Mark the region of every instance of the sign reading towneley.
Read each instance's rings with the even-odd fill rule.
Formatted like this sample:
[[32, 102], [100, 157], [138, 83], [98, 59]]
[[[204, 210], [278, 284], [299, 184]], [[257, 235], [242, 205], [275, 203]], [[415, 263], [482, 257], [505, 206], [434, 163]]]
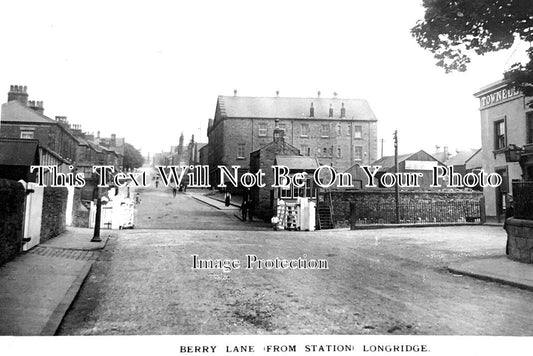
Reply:
[[506, 87], [480, 97], [480, 109], [484, 109], [512, 99], [516, 97], [521, 95], [522, 93], [514, 88]]

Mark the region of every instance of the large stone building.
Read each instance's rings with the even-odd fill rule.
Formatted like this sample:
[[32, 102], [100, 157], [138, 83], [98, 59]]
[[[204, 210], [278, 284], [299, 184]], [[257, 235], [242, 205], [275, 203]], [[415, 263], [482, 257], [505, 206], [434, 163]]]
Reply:
[[241, 172], [249, 170], [249, 154], [271, 142], [276, 119], [279, 120], [279, 128], [284, 130], [285, 141], [300, 150], [301, 155], [315, 157], [322, 164], [330, 165], [341, 171], [356, 163], [369, 164], [377, 158], [377, 120], [366, 100], [358, 99], [324, 98], [319, 96], [314, 98], [264, 97], [239, 97], [235, 92], [235, 96], [218, 96], [214, 119], [210, 119], [207, 132], [209, 140], [208, 147], [208, 158], [211, 171], [211, 184], [218, 184], [218, 165], [232, 166], [237, 165], [241, 167]]
[[[481, 128], [482, 140], [482, 169], [487, 173], [497, 172], [503, 177], [503, 183], [497, 188], [484, 187], [484, 193], [487, 217], [495, 217], [502, 222], [505, 211], [506, 200], [504, 196], [508, 193], [513, 194], [511, 181], [517, 179], [533, 179], [533, 109], [529, 108], [527, 102], [532, 98], [527, 98], [520, 92], [510, 87], [506, 81], [502, 80], [485, 87], [473, 95], [480, 99]], [[522, 151], [521, 162], [513, 162], [505, 157], [514, 144]]]

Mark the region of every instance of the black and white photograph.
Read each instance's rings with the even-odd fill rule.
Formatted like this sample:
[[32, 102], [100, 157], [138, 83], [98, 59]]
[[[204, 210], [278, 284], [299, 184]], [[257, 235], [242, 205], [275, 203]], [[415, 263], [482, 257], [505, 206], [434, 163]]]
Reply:
[[533, 0], [295, 0], [103, 1], [29, 0], [0, 2], [0, 350], [7, 355], [51, 354], [214, 355], [320, 355], [411, 354], [450, 355], [522, 353], [533, 348]]

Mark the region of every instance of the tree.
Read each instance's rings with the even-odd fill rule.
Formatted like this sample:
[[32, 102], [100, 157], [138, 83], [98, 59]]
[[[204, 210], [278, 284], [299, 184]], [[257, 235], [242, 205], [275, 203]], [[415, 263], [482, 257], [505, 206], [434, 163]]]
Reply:
[[123, 165], [123, 169], [125, 170], [137, 168], [142, 166], [144, 162], [144, 158], [140, 152], [135, 147], [128, 143], [125, 143], [124, 150]]
[[[516, 41], [533, 42], [533, 0], [422, 0], [425, 11], [424, 19], [418, 21], [411, 31], [420, 46], [432, 52], [437, 60], [437, 65], [443, 67], [447, 73], [454, 71], [466, 71], [472, 52], [481, 55], [488, 53], [510, 48]], [[514, 86], [528, 96], [533, 95], [533, 50], [531, 46], [527, 51], [529, 62], [524, 65], [518, 63], [511, 66], [504, 76]]]

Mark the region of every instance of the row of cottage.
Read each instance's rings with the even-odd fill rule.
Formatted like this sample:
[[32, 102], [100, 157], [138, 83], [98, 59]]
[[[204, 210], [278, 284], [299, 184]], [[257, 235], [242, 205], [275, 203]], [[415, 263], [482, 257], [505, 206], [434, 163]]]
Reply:
[[[366, 100], [338, 98], [336, 93], [331, 97], [322, 97], [320, 91], [315, 98], [296, 98], [280, 97], [278, 92], [275, 97], [241, 97], [235, 92], [233, 96], [219, 96], [216, 105], [214, 119], [209, 119], [207, 131], [208, 144], [197, 144], [193, 138], [187, 148], [190, 155], [180, 155], [180, 160], [175, 160], [175, 152], [183, 152], [183, 137], [180, 138], [180, 144], [168, 153], [160, 155], [158, 164], [209, 164], [211, 185], [220, 181], [218, 166], [240, 166], [239, 173], [255, 172], [260, 168], [283, 162], [293, 172], [305, 171], [311, 172], [321, 165], [329, 165], [339, 172], [351, 172], [354, 179], [353, 184], [356, 189], [364, 188], [366, 176], [361, 174], [360, 165], [382, 166], [379, 173], [394, 172], [395, 164], [394, 157], [378, 157], [377, 119]], [[455, 172], [463, 175], [470, 172], [498, 173], [502, 178], [502, 184], [498, 187], [473, 188], [483, 191], [484, 202], [480, 208], [488, 219], [502, 220], [514, 180], [529, 180], [533, 175], [533, 112], [527, 105], [528, 98], [510, 88], [507, 82], [502, 80], [486, 87], [474, 94], [480, 101], [482, 147], [463, 151], [452, 154], [445, 148], [429, 154], [422, 150], [413, 153], [398, 155], [399, 172], [423, 172], [420, 188], [425, 191], [430, 185], [432, 168], [437, 165], [454, 167]], [[274, 190], [252, 188], [251, 194], [258, 204], [257, 212], [267, 218], [276, 210], [276, 198], [293, 199], [302, 196], [315, 197], [318, 192], [309, 180], [306, 187]], [[508, 157], [515, 149], [520, 157], [514, 161]], [[410, 193], [406, 191], [403, 195], [408, 197]]]
[[[100, 137], [100, 132], [96, 135], [83, 132], [80, 125], [71, 125], [65, 116], [56, 116], [54, 120], [45, 115], [42, 101], [28, 100], [27, 86], [12, 85], [9, 90], [6, 103], [2, 104], [0, 124], [0, 188], [2, 196], [2, 203], [0, 207], [0, 264], [13, 257], [21, 249], [25, 250], [64, 231], [66, 225], [89, 227], [91, 201], [101, 192], [96, 187], [98, 178], [92, 171], [93, 165], [104, 165], [113, 166], [116, 172], [123, 169], [125, 141], [113, 134], [109, 137]], [[84, 173], [85, 183], [82, 188], [66, 187], [51, 187], [54, 179], [54, 173], [46, 168], [43, 177], [44, 188], [36, 186], [37, 172], [32, 172], [30, 168], [35, 165], [56, 167], [56, 173], [69, 174]], [[21, 196], [20, 191], [26, 192]]]

